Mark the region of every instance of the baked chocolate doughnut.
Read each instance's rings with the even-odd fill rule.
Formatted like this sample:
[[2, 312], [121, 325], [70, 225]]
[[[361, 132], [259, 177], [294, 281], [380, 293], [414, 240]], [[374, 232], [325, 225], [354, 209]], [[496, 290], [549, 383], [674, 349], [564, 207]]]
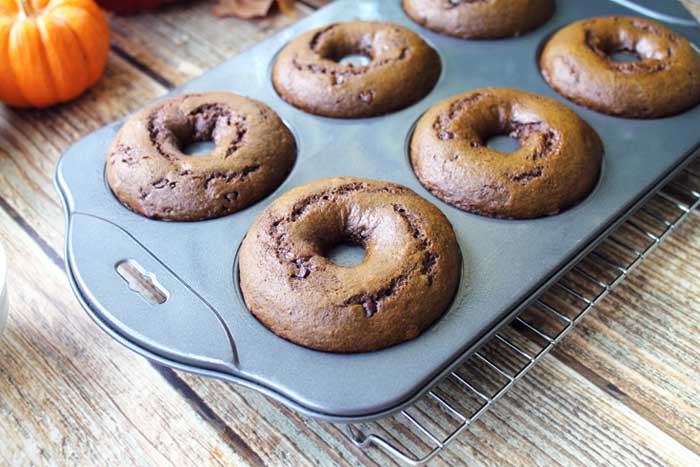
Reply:
[[[603, 150], [602, 142], [595, 131], [571, 109], [553, 99], [512, 89], [484, 88], [446, 99], [430, 109], [419, 120], [410, 143], [410, 156], [414, 171], [422, 184], [436, 196], [446, 202], [467, 211], [491, 217], [522, 219], [555, 214], [583, 199], [594, 188], [600, 172]], [[486, 144], [490, 137], [505, 134], [519, 140], [521, 148], [507, 155], [488, 148]]]
[[[256, 220], [242, 243], [239, 256], [240, 287], [247, 307], [266, 326], [276, 334], [297, 344], [319, 350], [335, 352], [361, 352], [381, 349], [416, 337], [444, 313], [452, 301], [460, 280], [461, 254], [452, 227], [440, 210], [407, 188], [393, 183], [346, 177], [319, 180], [293, 189], [274, 201]], [[325, 256], [329, 249], [340, 243], [363, 245], [366, 257], [358, 266], [338, 266]]]
[[[597, 17], [576, 22], [563, 28], [552, 37], [543, 49], [540, 60], [542, 74], [549, 84], [558, 92], [574, 102], [606, 114], [638, 118], [657, 118], [676, 114], [700, 102], [700, 56], [685, 38], [656, 22], [636, 17]], [[631, 62], [619, 62], [610, 57], [619, 51], [638, 56], [639, 60]]]
[[[293, 166], [296, 156], [296, 146], [292, 134], [273, 110], [258, 101], [230, 93], [183, 94], [167, 99], [143, 110], [127, 120], [116, 136], [108, 153], [106, 171], [109, 184], [116, 197], [128, 208], [146, 217], [177, 221], [194, 221], [213, 218], [236, 212], [259, 200], [274, 190], [285, 178]], [[200, 141], [214, 141], [215, 147], [208, 156], [188, 156], [181, 151], [188, 144]]]
[[[399, 110], [412, 104], [428, 94], [439, 78], [441, 67], [438, 54], [415, 33], [404, 27], [390, 23], [363, 21], [356, 21], [348, 23], [337, 23], [303, 33], [285, 46], [274, 63], [272, 78], [275, 89], [282, 98], [294, 106], [310, 113], [337, 118], [358, 118], [376, 116]], [[350, 63], [340, 63], [341, 59], [350, 55], [364, 55], [370, 59], [368, 65], [357, 66]]]
[[555, 11], [555, 0], [549, 0], [403, 0], [403, 7], [405, 11], [413, 20], [427, 28], [439, 33], [467, 39], [491, 39], [517, 36], [538, 27], [547, 21]]

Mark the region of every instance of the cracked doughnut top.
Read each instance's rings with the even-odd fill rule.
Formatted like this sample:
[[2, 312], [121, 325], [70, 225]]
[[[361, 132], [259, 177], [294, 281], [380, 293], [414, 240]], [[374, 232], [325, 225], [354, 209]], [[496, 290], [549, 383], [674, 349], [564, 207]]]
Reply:
[[[654, 21], [635, 17], [597, 17], [576, 22], [563, 28], [552, 37], [543, 50], [540, 59], [540, 65], [543, 76], [556, 91], [576, 103], [606, 114], [637, 118], [654, 118], [674, 115], [700, 102], [700, 56], [683, 37]], [[621, 51], [639, 59], [631, 62], [619, 62], [610, 57]]]
[[427, 28], [440, 33], [467, 39], [491, 39], [517, 36], [538, 27], [547, 21], [555, 11], [555, 0], [403, 0], [403, 7], [406, 12], [413, 20]]
[[[233, 213], [254, 203], [276, 189], [290, 171], [296, 158], [296, 145], [291, 133], [274, 111], [260, 102], [230, 93], [184, 94], [164, 100], [134, 115], [123, 125], [113, 142], [107, 156], [106, 170], [108, 182], [115, 196], [129, 209], [149, 218], [177, 221], [195, 221], [214, 218]], [[216, 147], [207, 156], [192, 156], [184, 154], [182, 149], [192, 142], [212, 141]]]
[[[284, 47], [275, 61], [272, 76], [274, 86], [279, 95], [293, 106], [310, 113], [334, 118], [360, 118], [381, 115], [402, 109], [418, 101], [430, 92], [440, 75], [441, 66], [438, 54], [419, 35], [404, 27], [390, 23], [362, 21], [333, 24], [303, 33]], [[370, 62], [365, 65], [354, 65], [350, 63], [341, 63], [341, 59], [351, 55], [364, 55]]]
[[[430, 109], [419, 120], [410, 143], [410, 156], [415, 174], [426, 188], [443, 201], [469, 212], [492, 217], [522, 219], [553, 215], [577, 203], [591, 192], [597, 181], [602, 163], [603, 145], [597, 133], [571, 109], [553, 99], [512, 89], [484, 88], [446, 99]], [[487, 148], [488, 139], [498, 135], [508, 135], [519, 140], [520, 148], [509, 155]]]
[[[261, 322], [276, 334], [299, 345], [329, 352], [361, 352], [381, 349], [416, 337], [447, 310], [454, 296], [460, 280], [461, 255], [452, 226], [439, 209], [407, 188], [393, 183], [346, 177], [319, 180], [293, 189], [274, 201], [256, 220], [242, 243], [239, 256], [240, 287], [247, 307]], [[327, 258], [326, 253], [341, 242], [364, 246], [365, 258], [359, 265], [350, 267], [337, 265]]]

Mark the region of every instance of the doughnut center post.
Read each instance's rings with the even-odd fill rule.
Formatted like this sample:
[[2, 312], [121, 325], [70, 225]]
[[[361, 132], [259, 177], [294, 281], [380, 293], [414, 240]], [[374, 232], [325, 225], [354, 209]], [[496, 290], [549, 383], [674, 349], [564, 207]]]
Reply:
[[523, 136], [527, 137], [527, 135], [521, 135], [518, 130], [517, 119], [515, 115], [516, 111], [510, 103], [502, 102], [497, 106], [488, 108], [482, 116], [482, 120], [476, 123], [475, 128], [484, 146], [492, 150], [505, 155], [513, 153], [517, 151], [521, 148], [523, 141]]
[[636, 51], [625, 49], [614, 51], [608, 54], [609, 59], [614, 62], [621, 63], [626, 63], [637, 62], [641, 61], [641, 57]]
[[317, 245], [321, 254], [337, 266], [348, 267], [354, 267], [363, 262], [366, 256], [366, 249], [367, 229], [358, 226], [345, 224], [342, 220], [339, 219], [335, 224], [336, 229], [332, 231], [328, 231], [324, 234], [319, 233], [321, 237]]
[[340, 59], [336, 60], [339, 64], [344, 65], [350, 64], [355, 67], [359, 67], [368, 65], [371, 61], [371, 58], [367, 55], [359, 53], [352, 53], [339, 58]]
[[242, 127], [239, 117], [228, 108], [220, 104], [213, 103], [203, 105], [188, 114], [185, 120], [178, 124], [172, 126], [170, 130], [175, 138], [180, 152], [186, 156], [206, 157], [211, 155], [217, 147], [232, 136], [240, 141], [245, 131]]
[[351, 40], [346, 42], [332, 41], [326, 44], [320, 52], [323, 57], [342, 65], [357, 67], [367, 66], [373, 61], [372, 46], [360, 41]]
[[519, 139], [514, 137], [507, 134], [497, 134], [490, 137], [486, 140], [486, 145], [488, 148], [503, 154], [510, 154], [519, 150], [521, 146], [521, 143]]
[[328, 249], [325, 253], [326, 257], [337, 266], [352, 267], [359, 265], [364, 261], [366, 253], [364, 248], [362, 245], [351, 243], [347, 241], [341, 241]]
[[214, 149], [217, 145], [211, 140], [207, 140], [203, 141], [193, 141], [183, 146], [181, 150], [184, 155], [191, 156], [208, 156]]

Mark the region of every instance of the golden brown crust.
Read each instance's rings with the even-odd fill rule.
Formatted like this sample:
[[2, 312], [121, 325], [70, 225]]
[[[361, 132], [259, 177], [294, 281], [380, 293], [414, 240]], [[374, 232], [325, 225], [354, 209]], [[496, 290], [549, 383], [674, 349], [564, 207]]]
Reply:
[[[304, 33], [293, 40], [280, 52], [274, 64], [272, 77], [274, 86], [279, 95], [289, 103], [309, 113], [336, 118], [361, 118], [385, 114], [405, 108], [425, 96], [434, 86], [440, 74], [441, 67], [438, 54], [414, 32], [397, 24], [379, 22], [355, 21], [348, 23], [336, 23]], [[344, 64], [338, 62], [342, 57], [355, 54], [365, 55], [371, 59], [369, 64], [362, 66], [354, 66], [350, 63]]]
[[413, 20], [429, 29], [444, 34], [467, 39], [490, 39], [517, 36], [538, 27], [547, 21], [555, 11], [555, 0], [403, 0], [403, 7], [406, 12]]
[[[555, 214], [579, 201], [590, 193], [596, 183], [600, 170], [603, 150], [602, 143], [596, 132], [572, 110], [553, 99], [512, 89], [484, 88], [446, 99], [430, 109], [419, 121], [411, 140], [410, 155], [414, 171], [423, 185], [443, 201], [468, 211], [487, 216], [523, 219]], [[488, 138], [501, 134], [509, 134], [520, 141], [521, 148], [510, 154], [504, 154], [486, 147]]]
[[[282, 182], [293, 166], [296, 156], [296, 148], [293, 136], [274, 111], [258, 101], [230, 93], [203, 93], [181, 95], [162, 101], [130, 118], [119, 131], [111, 146], [107, 158], [107, 178], [113, 193], [128, 208], [144, 216], [158, 219], [178, 221], [194, 221], [213, 218], [233, 213], [250, 205], [270, 193]], [[216, 146], [209, 156], [188, 156], [180, 149], [193, 142], [212, 140]]]
[[[635, 17], [597, 17], [576, 22], [558, 31], [546, 45], [541, 54], [540, 65], [543, 76], [554, 89], [576, 103], [607, 114], [638, 118], [653, 118], [674, 115], [700, 102], [700, 56], [683, 37], [654, 21]], [[641, 60], [634, 62], [615, 62], [609, 55], [621, 51], [636, 54]]]
[[[242, 244], [239, 259], [240, 285], [247, 307], [265, 325], [279, 336], [306, 347], [333, 352], [360, 352], [381, 349], [416, 337], [442, 314], [450, 305], [459, 283], [461, 258], [455, 235], [449, 222], [439, 209], [403, 186], [385, 182], [347, 177], [338, 177], [319, 180], [293, 189], [274, 201], [255, 221]], [[337, 265], [324, 256], [324, 252], [341, 242], [363, 244], [366, 258], [358, 266], [346, 267]]]

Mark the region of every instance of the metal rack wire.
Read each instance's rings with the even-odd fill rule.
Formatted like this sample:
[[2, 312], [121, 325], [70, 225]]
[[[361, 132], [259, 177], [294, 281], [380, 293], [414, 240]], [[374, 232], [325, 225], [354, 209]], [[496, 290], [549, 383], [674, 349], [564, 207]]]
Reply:
[[688, 216], [700, 205], [700, 161], [696, 158], [581, 261], [568, 271], [566, 275], [541, 295], [457, 369], [453, 371], [415, 404], [392, 417], [360, 425], [350, 424], [343, 426], [347, 435], [358, 448], [367, 449], [374, 446], [407, 465], [421, 465], [435, 457], [453, 440], [467, 429], [520, 379], [617, 285], [628, 275]]

